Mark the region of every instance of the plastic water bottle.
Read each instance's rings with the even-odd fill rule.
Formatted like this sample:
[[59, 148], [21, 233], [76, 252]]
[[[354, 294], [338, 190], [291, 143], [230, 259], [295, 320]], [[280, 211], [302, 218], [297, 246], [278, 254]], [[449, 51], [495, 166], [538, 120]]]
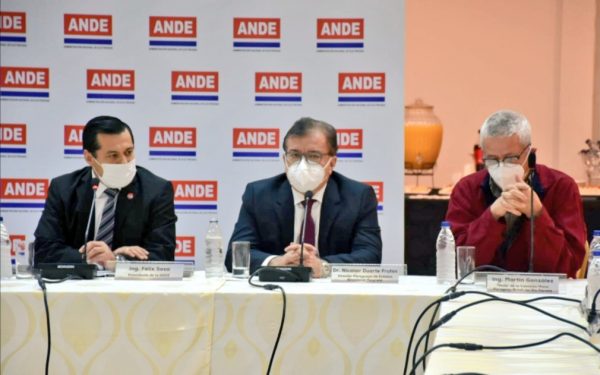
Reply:
[[210, 220], [205, 242], [206, 247], [205, 252], [205, 274], [207, 279], [216, 278], [223, 278], [224, 257], [222, 236], [218, 221], [218, 219], [214, 218]]
[[0, 277], [3, 279], [8, 279], [12, 277], [13, 273], [11, 259], [11, 243], [9, 235], [5, 225], [4, 224], [2, 217], [0, 217]]
[[[591, 244], [591, 254], [587, 271], [586, 305], [589, 310], [592, 306], [593, 300], [595, 294], [600, 288], [600, 235], [599, 231], [594, 231], [594, 238]], [[600, 296], [596, 300], [596, 304], [597, 312], [600, 308]]]
[[436, 243], [436, 268], [437, 282], [440, 284], [453, 284], [456, 280], [456, 262], [455, 241], [450, 228], [450, 223], [444, 220], [441, 224], [441, 229], [438, 235]]

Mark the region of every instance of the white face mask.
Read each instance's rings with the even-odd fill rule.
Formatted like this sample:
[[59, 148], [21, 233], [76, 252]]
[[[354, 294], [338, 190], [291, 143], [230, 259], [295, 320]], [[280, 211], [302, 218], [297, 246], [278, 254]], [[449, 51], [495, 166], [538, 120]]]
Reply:
[[[307, 191], [314, 191], [324, 179], [325, 175], [325, 167], [318, 164], [309, 164], [303, 156], [300, 161], [288, 167], [286, 174], [291, 185], [298, 191], [303, 194]], [[330, 163], [331, 159], [327, 162], [326, 166]]]
[[103, 171], [103, 175], [98, 177], [103, 184], [110, 188], [120, 189], [130, 184], [133, 180], [136, 174], [136, 163], [134, 158], [129, 162], [125, 164], [112, 164], [100, 163], [95, 159], [97, 163], [101, 164]]
[[520, 164], [508, 164], [502, 163], [498, 165], [498, 166], [488, 170], [491, 177], [498, 186], [504, 191], [508, 186], [517, 182], [517, 177], [524, 177], [524, 167]]

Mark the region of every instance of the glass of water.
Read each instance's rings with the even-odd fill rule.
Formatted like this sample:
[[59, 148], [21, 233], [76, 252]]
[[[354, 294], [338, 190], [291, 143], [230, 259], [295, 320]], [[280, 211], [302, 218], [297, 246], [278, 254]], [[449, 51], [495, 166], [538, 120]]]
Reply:
[[250, 241], [236, 241], [232, 243], [232, 276], [235, 278], [249, 278], [250, 256]]
[[[458, 279], [462, 278], [463, 276], [472, 271], [475, 267], [475, 246], [459, 246], [456, 248], [457, 262]], [[469, 284], [473, 284], [475, 281], [475, 275], [476, 274], [472, 273], [468, 276], [462, 280], [462, 283]]]

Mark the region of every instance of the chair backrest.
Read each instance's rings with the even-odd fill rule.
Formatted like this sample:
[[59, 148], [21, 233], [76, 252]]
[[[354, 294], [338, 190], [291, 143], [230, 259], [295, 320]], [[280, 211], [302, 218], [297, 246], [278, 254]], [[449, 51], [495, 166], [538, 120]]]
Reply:
[[590, 255], [590, 248], [588, 243], [586, 240], [585, 245], [585, 250], [586, 250], [582, 264], [579, 270], [577, 271], [576, 276], [577, 279], [582, 279], [586, 278], [586, 277], [588, 262]]

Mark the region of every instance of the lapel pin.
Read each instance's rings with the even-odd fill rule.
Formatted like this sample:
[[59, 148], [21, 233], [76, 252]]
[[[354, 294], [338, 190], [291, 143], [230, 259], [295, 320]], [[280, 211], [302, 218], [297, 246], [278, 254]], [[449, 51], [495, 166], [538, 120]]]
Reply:
[[127, 195], [127, 199], [132, 200], [134, 198], [134, 194], [133, 192], [129, 192]]

